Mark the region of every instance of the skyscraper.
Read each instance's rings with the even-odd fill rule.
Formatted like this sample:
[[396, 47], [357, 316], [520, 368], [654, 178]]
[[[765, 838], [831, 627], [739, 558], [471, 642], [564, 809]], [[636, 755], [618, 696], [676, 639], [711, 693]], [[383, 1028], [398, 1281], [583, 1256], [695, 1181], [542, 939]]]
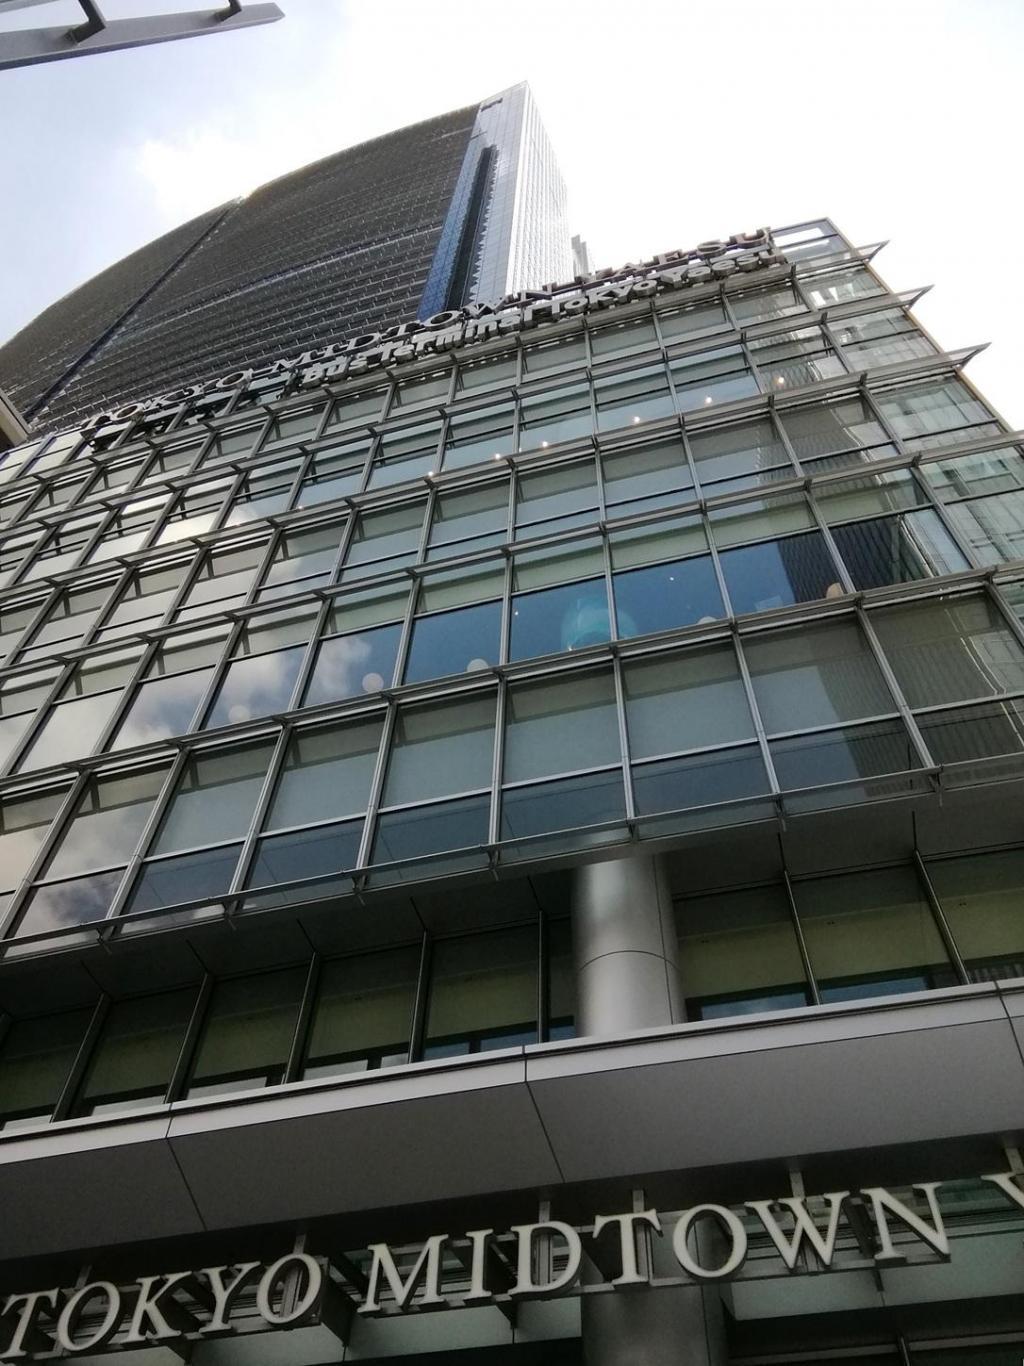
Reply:
[[528, 87], [523, 83], [484, 101], [340, 152], [267, 184], [247, 197], [201, 215], [128, 256], [52, 305], [0, 349], [0, 381], [30, 419], [49, 424], [80, 420], [95, 411], [258, 362], [301, 352], [334, 339], [424, 317], [454, 305], [570, 277], [573, 263], [563, 181]]
[[148, 1348], [207, 1366], [408, 1361], [423, 1366], [783, 1366], [1017, 1366], [1024, 1341], [1024, 469], [1020, 441], [964, 377], [973, 350], [943, 351], [873, 268], [873, 254], [825, 220], [740, 234], [559, 284], [326, 341], [288, 365], [266, 357], [32, 439], [0, 462], [0, 1009], [1, 1356], [8, 1361]]

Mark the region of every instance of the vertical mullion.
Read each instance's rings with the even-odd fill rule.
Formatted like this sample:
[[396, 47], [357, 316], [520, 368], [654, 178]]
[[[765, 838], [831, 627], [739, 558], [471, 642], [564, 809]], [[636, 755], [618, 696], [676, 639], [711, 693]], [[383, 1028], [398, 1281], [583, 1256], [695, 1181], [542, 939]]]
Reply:
[[393, 698], [389, 698], [381, 735], [377, 757], [368, 795], [364, 827], [356, 860], [356, 868], [362, 870], [369, 866], [376, 824], [377, 812], [383, 789], [397, 716], [397, 707]]
[[214, 986], [214, 978], [207, 971], [201, 980], [189, 1021], [165, 1094], [165, 1103], [173, 1104], [184, 1095], [188, 1078], [198, 1050], [199, 1041]]
[[783, 867], [782, 874], [788, 908], [807, 984], [809, 988], [813, 1005], [818, 1006], [822, 1004], [820, 992], [809, 954], [788, 868]]
[[537, 1002], [536, 1006], [537, 1024], [537, 1043], [544, 1043], [548, 1041], [550, 1029], [550, 985], [549, 981], [550, 951], [548, 926], [546, 913], [538, 905], [537, 922]]
[[68, 1118], [110, 1008], [110, 997], [102, 992], [97, 1002], [74, 1060], [51, 1114], [51, 1122], [59, 1122]]
[[316, 997], [322, 972], [322, 962], [320, 954], [314, 951], [310, 960], [298, 1013], [283, 1077], [283, 1083], [287, 1084], [300, 1079], [311, 1027]]
[[636, 820], [637, 815], [633, 782], [631, 754], [626, 717], [625, 692], [621, 658], [617, 650], [612, 655], [612, 667], [615, 696], [617, 723], [620, 748], [620, 759], [624, 784], [626, 820], [631, 823]]
[[840, 582], [847, 593], [853, 593], [857, 591], [833, 536], [831, 528], [818, 507], [809, 484], [804, 490], [804, 496], [818, 531], [824, 540], [839, 575]]
[[288, 703], [288, 711], [300, 708], [304, 694], [314, 668], [321, 640], [326, 630], [326, 626], [334, 603], [330, 597], [324, 597], [320, 603], [314, 619], [310, 638], [306, 645], [303, 656]]
[[869, 615], [859, 602], [855, 608], [856, 617], [873, 656], [893, 697], [900, 715], [925, 766], [931, 768], [937, 767], [909, 705], [879, 641]]
[[504, 738], [506, 726], [508, 679], [499, 675], [496, 695], [495, 714], [495, 730], [492, 753], [491, 798], [488, 829], [488, 843], [494, 849], [500, 842], [500, 824], [502, 793], [502, 779], [504, 763]]
[[421, 938], [420, 959], [412, 1016], [408, 1062], [415, 1062], [421, 1059], [424, 1047], [427, 1013], [429, 1002], [429, 983], [433, 954], [433, 946], [430, 934], [424, 930]]
[[732, 631], [732, 640], [740, 674], [758, 742], [769, 780], [772, 796], [778, 799], [781, 789], [770, 751], [767, 733], [757, 702], [740, 635], [734, 624]]
[[288, 724], [283, 724], [271, 751], [267, 768], [236, 863], [235, 871], [226, 894], [227, 898], [235, 896], [244, 888], [246, 878], [253, 856], [259, 833], [277, 785], [278, 777], [284, 763], [293, 728]]
[[919, 850], [915, 847], [913, 854], [914, 865], [919, 883], [924, 890], [931, 911], [960, 985], [969, 985], [971, 980], [927, 869]]

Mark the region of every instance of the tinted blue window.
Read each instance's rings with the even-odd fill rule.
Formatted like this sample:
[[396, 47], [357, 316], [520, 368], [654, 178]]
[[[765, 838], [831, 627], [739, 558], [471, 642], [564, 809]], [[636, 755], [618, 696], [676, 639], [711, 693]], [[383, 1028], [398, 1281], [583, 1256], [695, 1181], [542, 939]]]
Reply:
[[725, 614], [710, 556], [701, 557], [624, 572], [613, 576], [619, 637], [627, 637], [691, 624], [706, 618], [720, 618]]
[[444, 675], [476, 671], [498, 662], [501, 618], [501, 602], [491, 602], [471, 606], [455, 611], [421, 617], [414, 622], [408, 662], [405, 671], [405, 682], [409, 683]]
[[576, 649], [606, 641], [610, 638], [610, 620], [604, 579], [593, 579], [515, 596], [512, 602], [510, 656], [512, 660]]
[[811, 532], [779, 540], [722, 551], [720, 560], [734, 611], [738, 614], [772, 609], [825, 597], [833, 586], [842, 592], [838, 574], [821, 534]]

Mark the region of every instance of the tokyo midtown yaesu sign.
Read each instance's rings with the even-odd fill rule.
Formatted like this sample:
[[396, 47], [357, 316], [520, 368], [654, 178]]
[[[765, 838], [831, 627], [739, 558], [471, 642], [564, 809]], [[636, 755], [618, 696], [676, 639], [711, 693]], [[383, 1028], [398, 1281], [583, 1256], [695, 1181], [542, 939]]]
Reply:
[[[909, 1245], [921, 1242], [935, 1259], [952, 1259], [938, 1197], [942, 1182], [916, 1183], [917, 1209], [883, 1186], [747, 1202], [740, 1208], [703, 1202], [664, 1219], [655, 1209], [600, 1215], [583, 1231], [553, 1218], [511, 1227], [502, 1233], [483, 1227], [458, 1235], [439, 1233], [397, 1253], [387, 1243], [371, 1243], [363, 1257], [334, 1259], [294, 1250], [272, 1263], [246, 1262], [144, 1276], [125, 1286], [97, 1278], [71, 1288], [55, 1287], [7, 1295], [0, 1317], [9, 1327], [3, 1362], [54, 1354], [81, 1354], [271, 1329], [289, 1329], [322, 1322], [344, 1339], [354, 1315], [376, 1316], [632, 1288], [650, 1283], [647, 1259], [639, 1251], [648, 1237], [668, 1234], [681, 1282], [702, 1283], [727, 1280], [740, 1274], [748, 1256], [752, 1215], [790, 1274], [810, 1267], [833, 1268], [842, 1223], [854, 1198], [861, 1213], [870, 1214], [871, 1262], [880, 1267], [907, 1262]], [[998, 1189], [1016, 1210], [1024, 1212], [1024, 1189], [1013, 1174], [1000, 1173], [979, 1178]], [[590, 1253], [601, 1264], [607, 1251], [620, 1273], [582, 1287], [579, 1282], [584, 1257]], [[453, 1249], [461, 1266], [457, 1289], [445, 1293], [444, 1253]], [[714, 1254], [695, 1232], [705, 1221], [718, 1227]]]
[[645, 261], [576, 277], [573, 281], [509, 295], [494, 303], [475, 303], [336, 342], [292, 357], [285, 357], [93, 415], [82, 429], [83, 435], [101, 438], [110, 430], [137, 423], [143, 429], [184, 406], [222, 398], [241, 389], [255, 395], [267, 381], [278, 385], [285, 378], [287, 391], [301, 391], [389, 365], [447, 351], [584, 314], [593, 313], [669, 291], [680, 291], [788, 263], [777, 251], [768, 228], [702, 243], [690, 251], [672, 250]]

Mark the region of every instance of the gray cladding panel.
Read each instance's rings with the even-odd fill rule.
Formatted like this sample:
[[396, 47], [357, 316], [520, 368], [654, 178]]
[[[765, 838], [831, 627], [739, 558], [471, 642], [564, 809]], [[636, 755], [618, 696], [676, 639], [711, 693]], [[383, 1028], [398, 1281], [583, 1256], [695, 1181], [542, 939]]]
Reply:
[[[565, 1177], [569, 1181], [609, 1177], [628, 1172], [669, 1170], [938, 1139], [965, 1134], [1012, 1132], [1024, 1128], [1024, 1064], [1005, 1015], [994, 1000], [987, 1020], [977, 1008], [950, 1012], [946, 1025], [827, 1037], [790, 1046], [758, 1047], [700, 1054], [684, 1047], [676, 1059], [604, 1069], [583, 1065], [575, 1077], [556, 1067], [552, 1059], [528, 1065], [531, 1089]], [[971, 1078], [970, 1095], [950, 1078]]]
[[162, 1117], [111, 1127], [92, 1126], [9, 1141], [0, 1148], [0, 1208], [3, 1212], [3, 1257], [23, 1257], [197, 1233], [204, 1229], [189, 1191], [165, 1139], [167, 1119]]
[[332, 1212], [471, 1195], [559, 1182], [560, 1175], [525, 1085], [522, 1058], [460, 1070], [443, 1077], [413, 1073], [365, 1087], [316, 1092], [224, 1110], [212, 1129], [208, 1114], [180, 1115], [172, 1121], [170, 1142], [205, 1220], [212, 1227], [311, 1217]]

